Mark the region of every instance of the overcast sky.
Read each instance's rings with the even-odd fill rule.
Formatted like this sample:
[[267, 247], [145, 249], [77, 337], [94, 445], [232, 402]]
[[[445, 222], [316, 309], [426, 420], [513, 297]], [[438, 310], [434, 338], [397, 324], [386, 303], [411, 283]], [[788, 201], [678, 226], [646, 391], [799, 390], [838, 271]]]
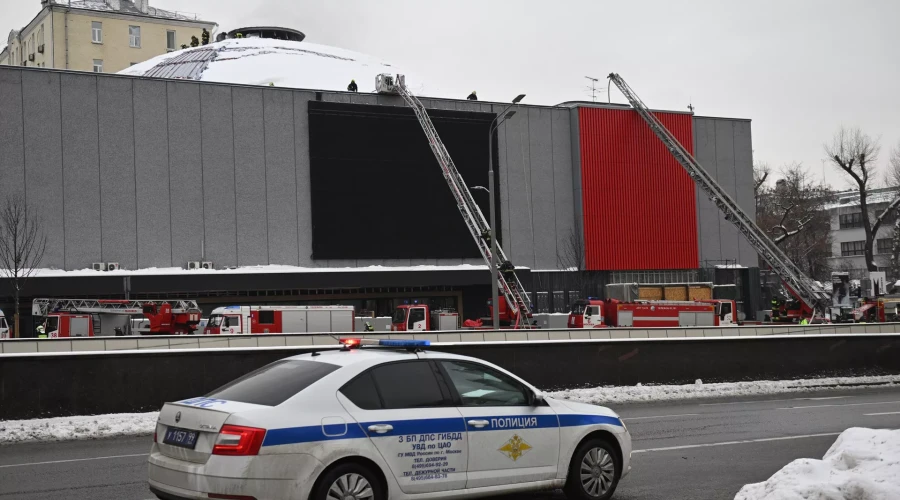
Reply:
[[[822, 177], [823, 145], [841, 125], [859, 127], [882, 141], [881, 168], [886, 169], [889, 151], [900, 143], [900, 0], [759, 0], [751, 1], [697, 0], [683, 3], [666, 0], [632, 0], [624, 3], [595, 0], [451, 0], [149, 0], [152, 6], [195, 13], [227, 30], [250, 25], [280, 25], [306, 32], [307, 41], [337, 46], [377, 56], [424, 78], [444, 94], [458, 94], [461, 99], [474, 89], [482, 100], [507, 101], [519, 93], [527, 93], [527, 103], [556, 104], [565, 101], [591, 99], [586, 76], [597, 77], [604, 88], [608, 72], [619, 72], [650, 107], [683, 111], [692, 102], [698, 115], [752, 118], [754, 158], [776, 167], [793, 161], [802, 162], [815, 176]], [[38, 11], [40, 0], [0, 0], [0, 31], [23, 27]], [[834, 187], [844, 190], [849, 184], [826, 163], [825, 176]], [[612, 101], [624, 102], [622, 96], [613, 88]], [[606, 100], [605, 89], [597, 98]]]

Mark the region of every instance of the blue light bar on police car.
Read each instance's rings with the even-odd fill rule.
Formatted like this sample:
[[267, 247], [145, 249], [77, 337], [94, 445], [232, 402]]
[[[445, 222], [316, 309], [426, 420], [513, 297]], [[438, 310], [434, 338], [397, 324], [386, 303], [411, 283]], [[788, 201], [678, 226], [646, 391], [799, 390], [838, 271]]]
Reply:
[[380, 339], [378, 345], [396, 347], [411, 347], [430, 346], [430, 340], [398, 339]]

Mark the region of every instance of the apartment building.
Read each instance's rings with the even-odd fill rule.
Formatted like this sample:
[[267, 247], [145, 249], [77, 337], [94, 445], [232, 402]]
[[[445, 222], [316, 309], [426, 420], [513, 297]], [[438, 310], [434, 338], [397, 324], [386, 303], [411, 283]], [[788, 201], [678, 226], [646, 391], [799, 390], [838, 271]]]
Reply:
[[[863, 214], [859, 205], [859, 194], [856, 190], [836, 193], [836, 202], [826, 207], [831, 217], [832, 247], [831, 268], [837, 271], [850, 271], [852, 279], [859, 279], [867, 274], [864, 255], [865, 237], [863, 226]], [[877, 232], [873, 248], [875, 262], [879, 271], [889, 271], [896, 211], [888, 215]], [[895, 187], [869, 189], [868, 196], [869, 220], [874, 222], [876, 218], [898, 194], [899, 189]], [[899, 280], [900, 277], [888, 277]]]
[[40, 0], [40, 10], [30, 23], [20, 30], [10, 31], [5, 48], [0, 51], [0, 65], [13, 65], [110, 73], [114, 73], [158, 55], [173, 51], [191, 43], [192, 35], [200, 39], [204, 29], [212, 33], [217, 24], [201, 20], [196, 15], [164, 10], [150, 6], [148, 0]]

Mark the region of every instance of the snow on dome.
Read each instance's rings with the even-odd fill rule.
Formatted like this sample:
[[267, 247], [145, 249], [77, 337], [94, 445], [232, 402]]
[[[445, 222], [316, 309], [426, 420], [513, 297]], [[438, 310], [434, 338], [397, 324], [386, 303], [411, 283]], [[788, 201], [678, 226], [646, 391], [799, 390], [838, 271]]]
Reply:
[[378, 58], [340, 48], [304, 42], [263, 38], [233, 38], [203, 46], [189, 48], [161, 55], [130, 67], [118, 73], [125, 75], [196, 80], [200, 81], [310, 89], [318, 90], [345, 91], [351, 80], [355, 80], [361, 92], [374, 92], [375, 77], [380, 73], [406, 74], [410, 89], [417, 94], [424, 88], [419, 80]]

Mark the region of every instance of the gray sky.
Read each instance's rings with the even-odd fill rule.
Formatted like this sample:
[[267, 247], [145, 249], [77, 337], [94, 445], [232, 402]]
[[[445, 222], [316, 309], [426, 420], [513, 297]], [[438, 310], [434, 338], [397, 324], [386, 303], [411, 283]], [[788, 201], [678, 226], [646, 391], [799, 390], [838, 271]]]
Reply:
[[[228, 30], [242, 26], [266, 24], [292, 27], [307, 33], [307, 41], [337, 46], [374, 55], [417, 74], [443, 91], [463, 98], [474, 88], [482, 100], [507, 101], [520, 92], [528, 94], [525, 102], [543, 104], [590, 99], [585, 76], [597, 77], [604, 88], [606, 74], [618, 71], [650, 107], [683, 111], [691, 101], [699, 115], [752, 118], [754, 157], [775, 167], [794, 161], [802, 162], [817, 178], [822, 176], [823, 145], [840, 125], [855, 126], [882, 140], [881, 168], [886, 168], [889, 150], [900, 143], [900, 31], [900, 1], [762, 0], [753, 1], [695, 0], [687, 3], [664, 0], [601, 1], [485, 0], [149, 0], [152, 6], [196, 13]], [[39, 0], [0, 0], [0, 30], [22, 27], [39, 11]], [[847, 189], [847, 182], [826, 163], [825, 176], [835, 188]], [[613, 88], [612, 100], [622, 102], [624, 98]]]

